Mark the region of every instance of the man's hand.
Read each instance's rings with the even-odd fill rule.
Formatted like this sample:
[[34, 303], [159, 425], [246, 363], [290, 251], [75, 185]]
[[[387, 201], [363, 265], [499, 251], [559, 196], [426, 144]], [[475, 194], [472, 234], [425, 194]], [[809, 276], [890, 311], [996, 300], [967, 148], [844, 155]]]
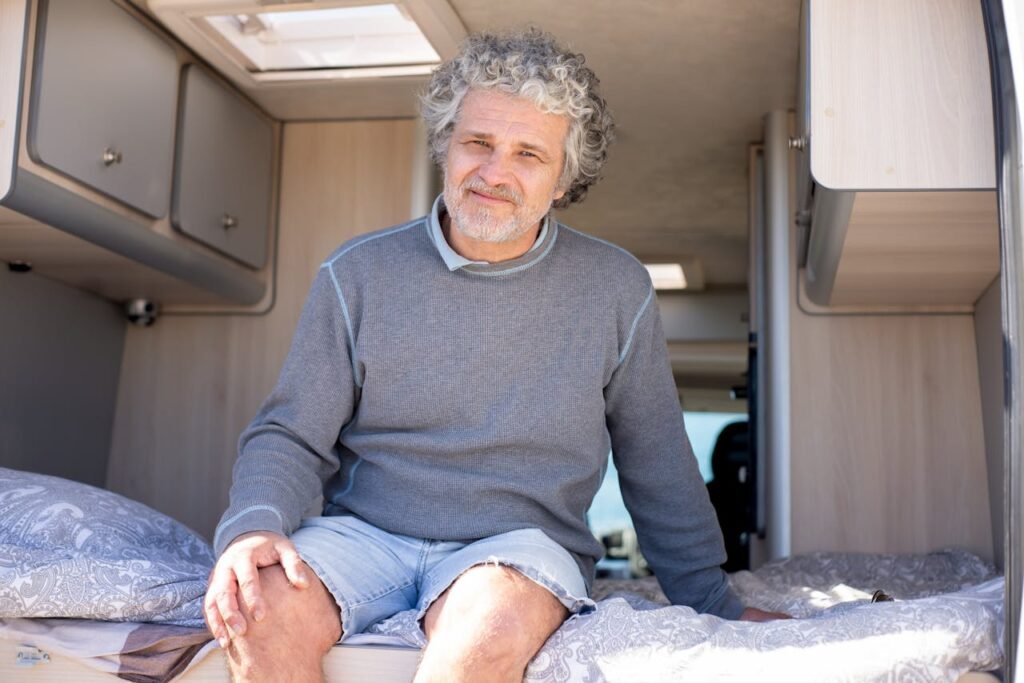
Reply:
[[747, 606], [738, 619], [742, 621], [763, 622], [786, 619], [792, 619], [792, 616], [784, 613], [774, 612], [770, 612]]
[[217, 562], [211, 573], [204, 603], [204, 613], [208, 626], [222, 648], [226, 648], [231, 638], [244, 634], [247, 627], [246, 621], [240, 609], [239, 596], [256, 622], [262, 620], [266, 612], [259, 583], [258, 569], [280, 563], [291, 585], [303, 590], [310, 584], [294, 545], [287, 537], [273, 532], [259, 531], [243, 534], [234, 539]]

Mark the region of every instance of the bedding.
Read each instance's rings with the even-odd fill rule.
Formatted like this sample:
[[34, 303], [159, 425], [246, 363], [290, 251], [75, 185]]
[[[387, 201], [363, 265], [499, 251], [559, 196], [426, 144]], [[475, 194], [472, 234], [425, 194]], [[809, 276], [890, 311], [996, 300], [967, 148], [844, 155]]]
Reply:
[[31, 665], [52, 654], [62, 655], [84, 663], [93, 669], [136, 683], [162, 683], [170, 680], [198, 663], [215, 645], [206, 629], [193, 628], [154, 623], [116, 622], [61, 618], [25, 618], [21, 619], [0, 619], [0, 639], [13, 640], [24, 646], [18, 654], [27, 660], [21, 666]]
[[[1003, 583], [992, 567], [967, 552], [948, 551], [925, 555], [861, 555], [823, 553], [770, 563], [753, 572], [732, 573], [731, 582], [744, 604], [799, 615], [800, 619], [759, 624], [724, 621], [694, 613], [690, 608], [666, 606], [656, 593], [653, 580], [644, 580], [639, 588], [646, 596], [622, 592], [623, 585], [609, 586], [596, 614], [577, 618], [555, 633], [529, 667], [527, 678], [530, 682], [587, 681], [754, 680], [765, 681], [955, 681], [966, 672], [995, 670], [1002, 664]], [[880, 589], [897, 598], [894, 602], [871, 603], [873, 592]]]
[[[828, 681], [955, 681], [966, 672], [997, 670], [1002, 663], [1003, 581], [991, 566], [967, 552], [951, 550], [924, 555], [886, 555], [819, 553], [770, 563], [753, 572], [736, 572], [729, 578], [744, 604], [799, 615], [800, 619], [759, 624], [726, 621], [679, 606], [670, 606], [654, 580], [598, 582], [594, 597], [599, 600], [596, 612], [571, 618], [552, 636], [527, 668], [527, 683], [553, 683], [567, 681], [623, 683], [684, 680]], [[426, 644], [411, 612], [401, 613], [369, 629], [374, 634], [387, 634], [413, 647]], [[874, 591], [882, 589], [896, 601], [871, 603]]]
[[[991, 566], [967, 552], [951, 550], [923, 555], [870, 555], [823, 553], [793, 557], [729, 577], [745, 604], [793, 614], [801, 619], [760, 624], [727, 621], [668, 604], [653, 578], [634, 582], [598, 582], [594, 598], [601, 599], [595, 612], [570, 618], [549, 640], [529, 666], [525, 680], [531, 683], [698, 680], [953, 681], [968, 670], [995, 670], [1001, 665], [1003, 582]], [[216, 647], [202, 624], [201, 603], [213, 557], [207, 542], [186, 527], [142, 505], [112, 493], [58, 478], [0, 469], [0, 637], [73, 657], [124, 679], [146, 683], [169, 680]], [[353, 645], [384, 644], [421, 648], [426, 643], [412, 612], [402, 612], [347, 641]], [[877, 589], [896, 599], [889, 602], [870, 602]]]
[[180, 523], [143, 505], [108, 491], [61, 478], [0, 468], [0, 607], [0, 618], [25, 617], [57, 617], [158, 623], [203, 629], [201, 605], [214, 556], [206, 540]]

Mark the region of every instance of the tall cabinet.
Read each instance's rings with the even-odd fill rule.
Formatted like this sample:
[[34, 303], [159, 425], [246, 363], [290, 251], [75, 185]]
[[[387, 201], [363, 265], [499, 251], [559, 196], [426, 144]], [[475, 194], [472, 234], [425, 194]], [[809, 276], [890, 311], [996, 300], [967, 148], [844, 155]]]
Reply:
[[815, 551], [926, 552], [949, 546], [965, 547], [991, 559], [994, 535], [989, 500], [986, 448], [974, 321], [974, 305], [1000, 273], [994, 185], [995, 165], [987, 53], [980, 5], [972, 0], [808, 0], [803, 4], [800, 103], [794, 120], [780, 128], [778, 116], [768, 118], [765, 150], [789, 147], [788, 164], [765, 164], [765, 220], [754, 226], [764, 247], [755, 256], [763, 266], [752, 287], [765, 295], [758, 312], [759, 358], [765, 366], [759, 421], [767, 470], [767, 556]]

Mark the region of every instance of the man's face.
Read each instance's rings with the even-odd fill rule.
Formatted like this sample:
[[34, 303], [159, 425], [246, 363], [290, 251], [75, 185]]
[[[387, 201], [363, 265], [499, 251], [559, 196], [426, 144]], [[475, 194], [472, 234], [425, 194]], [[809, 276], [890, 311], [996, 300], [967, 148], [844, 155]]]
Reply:
[[543, 113], [530, 101], [495, 91], [471, 90], [464, 98], [447, 152], [444, 177], [444, 200], [453, 224], [466, 237], [480, 241], [497, 243], [515, 240], [537, 226], [554, 201], [565, 193], [558, 185], [564, 162], [564, 143], [569, 126], [567, 116]]

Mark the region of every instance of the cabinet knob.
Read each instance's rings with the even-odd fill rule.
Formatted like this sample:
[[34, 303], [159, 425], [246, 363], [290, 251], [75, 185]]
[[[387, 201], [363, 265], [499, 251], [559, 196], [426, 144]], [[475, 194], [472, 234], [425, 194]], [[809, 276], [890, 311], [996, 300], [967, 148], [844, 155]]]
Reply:
[[234, 216], [226, 213], [222, 217], [222, 226], [225, 230], [237, 227], [238, 223], [238, 219]]
[[102, 156], [102, 160], [105, 166], [109, 166], [121, 163], [123, 158], [121, 152], [113, 149], [114, 148], [106, 148]]

